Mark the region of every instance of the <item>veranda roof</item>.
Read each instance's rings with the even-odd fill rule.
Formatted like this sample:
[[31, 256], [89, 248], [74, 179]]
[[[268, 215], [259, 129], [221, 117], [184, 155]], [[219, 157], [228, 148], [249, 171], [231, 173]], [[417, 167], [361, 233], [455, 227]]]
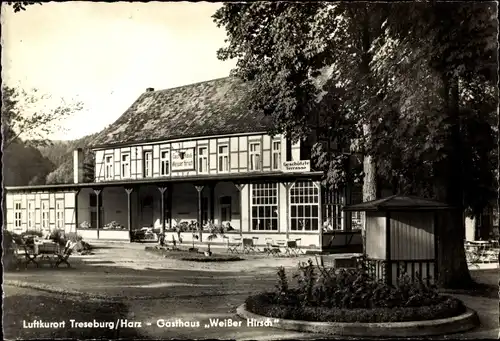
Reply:
[[444, 203], [419, 197], [399, 195], [395, 195], [384, 198], [370, 201], [362, 203], [345, 206], [342, 210], [347, 211], [395, 211], [399, 210], [402, 211], [425, 210], [446, 210], [452, 209], [452, 207]]

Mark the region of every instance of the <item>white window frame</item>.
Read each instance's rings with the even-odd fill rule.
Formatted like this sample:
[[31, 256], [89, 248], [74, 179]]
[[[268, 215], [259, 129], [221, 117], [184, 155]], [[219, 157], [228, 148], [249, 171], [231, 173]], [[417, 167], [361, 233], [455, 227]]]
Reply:
[[55, 205], [55, 211], [56, 225], [56, 229], [64, 229], [65, 221], [64, 213], [65, 209], [64, 204], [64, 199], [57, 199]]
[[[199, 147], [198, 148], [198, 173], [206, 174], [209, 170], [208, 155], [208, 146], [201, 146]], [[204, 150], [204, 153], [200, 152]]]
[[35, 211], [36, 213], [35, 204], [35, 200], [31, 200], [33, 199], [27, 201], [27, 228], [28, 230], [35, 229], [35, 223], [36, 225], [35, 218]]
[[252, 184], [250, 189], [251, 191], [250, 214], [250, 219], [251, 231], [268, 232], [275, 232], [279, 231], [279, 216], [278, 212], [279, 208], [279, 187], [277, 183], [264, 183], [262, 184]]
[[344, 206], [344, 200], [343, 195], [339, 191], [333, 192], [326, 190], [322, 193], [322, 213], [323, 227], [327, 228], [327, 230], [341, 230], [345, 229], [344, 218], [342, 210]]
[[[126, 152], [121, 154], [121, 177], [124, 178], [130, 178], [131, 176], [130, 157], [130, 153]], [[126, 160], [123, 159], [126, 157]]]
[[291, 186], [289, 191], [290, 215], [289, 214], [290, 231], [295, 232], [318, 232], [320, 227], [319, 225], [321, 210], [319, 197], [320, 199], [321, 192], [320, 187], [314, 181], [297, 181]]
[[[144, 151], [143, 154], [143, 176], [149, 178], [153, 176], [153, 153], [150, 149], [149, 151]], [[148, 157], [149, 155], [149, 159]]]
[[280, 170], [281, 168], [281, 141], [279, 140], [273, 140], [272, 143], [272, 170]]
[[40, 220], [41, 222], [41, 226], [42, 230], [50, 230], [50, 207], [49, 200], [41, 200], [40, 214], [41, 218]]
[[160, 175], [162, 176], [166, 176], [170, 174], [170, 151], [168, 150], [160, 150]]
[[22, 202], [21, 200], [17, 200], [13, 202], [14, 206], [14, 227], [17, 228], [21, 228], [22, 226]]
[[261, 144], [260, 141], [251, 141], [250, 140], [248, 149], [249, 151], [249, 170], [252, 171], [257, 171], [261, 170], [262, 156]]
[[108, 179], [113, 179], [114, 175], [114, 167], [113, 156], [111, 155], [105, 155], [105, 178]]
[[[218, 172], [221, 173], [225, 173], [229, 172], [230, 165], [229, 152], [229, 145], [227, 144], [220, 144], [219, 143], [217, 152], [218, 160]], [[226, 148], [227, 152], [222, 154], [221, 149], [222, 148]]]

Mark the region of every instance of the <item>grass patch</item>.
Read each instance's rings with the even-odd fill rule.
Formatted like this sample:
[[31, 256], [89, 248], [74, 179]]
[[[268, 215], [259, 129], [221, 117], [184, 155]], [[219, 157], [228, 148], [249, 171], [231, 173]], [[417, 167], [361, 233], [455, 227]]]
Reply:
[[231, 262], [244, 260], [244, 259], [234, 255], [224, 254], [218, 254], [214, 253], [210, 256], [205, 256], [203, 252], [192, 252], [181, 250], [172, 250], [158, 249], [154, 247], [145, 247], [145, 251], [153, 253], [161, 256], [166, 258], [180, 260], [184, 261], [201, 262]]
[[248, 297], [245, 301], [247, 310], [258, 315], [275, 318], [295, 320], [323, 322], [377, 323], [390, 322], [402, 322], [432, 320], [456, 316], [464, 313], [466, 309], [462, 302], [455, 298], [449, 297], [435, 305], [418, 307], [379, 308], [363, 309], [345, 309], [321, 307], [303, 306], [276, 304], [276, 293], [264, 293]]
[[[139, 332], [132, 328], [116, 330], [108, 328], [71, 328], [70, 319], [85, 322], [110, 322], [122, 318], [127, 318], [128, 307], [120, 302], [108, 302], [88, 300], [83, 300], [63, 295], [26, 295], [15, 293], [16, 294], [4, 297], [4, 335], [6, 339], [106, 339], [127, 338], [125, 339], [140, 338]], [[39, 319], [45, 322], [56, 322], [65, 321], [65, 328], [23, 328], [23, 322], [29, 323]]]

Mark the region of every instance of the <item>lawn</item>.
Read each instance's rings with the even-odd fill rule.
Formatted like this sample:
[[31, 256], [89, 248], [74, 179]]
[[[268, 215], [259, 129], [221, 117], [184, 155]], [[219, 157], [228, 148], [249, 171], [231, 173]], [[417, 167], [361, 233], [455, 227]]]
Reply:
[[[110, 302], [87, 300], [82, 301], [75, 297], [49, 294], [31, 290], [12, 287], [7, 287], [4, 302], [4, 339], [108, 339], [121, 338], [134, 339], [141, 338], [138, 330], [131, 328], [116, 330], [108, 328], [71, 328], [70, 320], [85, 322], [116, 322], [118, 318], [127, 318], [128, 307], [124, 304], [119, 302]], [[65, 326], [60, 328], [24, 328], [24, 322], [29, 323], [39, 319], [45, 322], [56, 322], [65, 321]]]
[[203, 262], [225, 262], [240, 261], [244, 259], [235, 255], [227, 254], [219, 254], [213, 252], [211, 256], [206, 256], [201, 252], [191, 252], [184, 250], [170, 250], [160, 249], [153, 247], [145, 247], [146, 251], [162, 256], [166, 258], [186, 261]]

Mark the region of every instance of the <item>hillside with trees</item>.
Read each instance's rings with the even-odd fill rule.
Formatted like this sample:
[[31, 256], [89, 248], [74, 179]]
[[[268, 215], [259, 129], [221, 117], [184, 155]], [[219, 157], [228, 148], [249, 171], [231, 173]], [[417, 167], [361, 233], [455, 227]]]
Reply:
[[46, 184], [54, 184], [73, 183], [73, 151], [78, 148], [82, 148], [84, 153], [84, 182], [93, 182], [94, 167], [93, 169], [94, 155], [88, 147], [96, 134], [92, 134], [77, 140], [69, 141], [53, 141], [51, 146], [40, 147], [40, 151], [43, 156], [54, 163], [55, 167], [46, 177]]
[[62, 99], [56, 106], [51, 105], [52, 99], [50, 95], [41, 93], [36, 89], [25, 90], [2, 85], [2, 136], [3, 140], [2, 149], [2, 173], [4, 186], [42, 185], [46, 183], [47, 176], [57, 168], [63, 160], [55, 157], [52, 160], [43, 156], [39, 148], [51, 148], [51, 142], [47, 137], [52, 131], [63, 130], [61, 123], [64, 119], [83, 108], [83, 103], [76, 101], [67, 102]]

